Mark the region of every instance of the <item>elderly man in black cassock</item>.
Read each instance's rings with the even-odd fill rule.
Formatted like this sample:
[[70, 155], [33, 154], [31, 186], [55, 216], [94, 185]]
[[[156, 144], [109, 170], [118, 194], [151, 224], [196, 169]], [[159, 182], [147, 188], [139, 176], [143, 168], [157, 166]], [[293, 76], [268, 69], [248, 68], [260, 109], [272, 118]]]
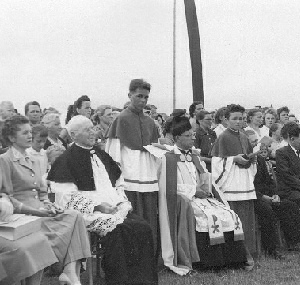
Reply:
[[151, 229], [148, 223], [138, 216], [132, 213], [132, 207], [124, 192], [120, 168], [107, 153], [94, 147], [95, 141], [95, 133], [92, 122], [86, 117], [79, 115], [72, 118], [68, 124], [67, 128], [74, 144], [57, 159], [50, 170], [48, 177], [56, 194], [56, 203], [67, 208], [76, 209], [82, 213], [86, 219], [88, 230], [95, 232], [104, 237], [102, 243], [105, 249], [103, 264], [107, 284], [158, 284]]

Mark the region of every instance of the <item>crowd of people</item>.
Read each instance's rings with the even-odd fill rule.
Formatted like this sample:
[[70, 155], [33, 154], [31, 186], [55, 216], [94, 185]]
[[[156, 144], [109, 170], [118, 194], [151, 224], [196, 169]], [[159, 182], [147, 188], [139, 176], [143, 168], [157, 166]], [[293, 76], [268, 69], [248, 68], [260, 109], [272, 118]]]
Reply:
[[298, 252], [300, 243], [300, 127], [297, 119], [286, 106], [276, 110], [272, 108], [256, 108], [248, 110], [237, 104], [231, 104], [214, 111], [206, 110], [203, 102], [192, 102], [188, 112], [184, 109], [174, 109], [170, 116], [158, 112], [157, 107], [148, 103], [152, 85], [142, 79], [134, 79], [130, 82], [128, 97], [122, 111], [107, 104], [92, 109], [92, 102], [86, 94], [82, 96], [69, 106], [63, 129], [59, 111], [52, 107], [42, 109], [37, 101], [28, 102], [25, 106], [24, 115], [17, 113], [11, 101], [0, 102], [0, 222], [9, 222], [15, 213], [42, 217], [41, 231], [13, 240], [8, 240], [1, 236], [0, 225], [0, 284], [12, 284], [24, 279], [30, 285], [40, 285], [44, 269], [58, 262], [63, 266], [59, 279], [61, 284], [80, 284], [80, 272], [84, 261], [91, 256], [88, 231], [99, 235], [103, 249], [103, 267], [107, 284], [158, 284], [158, 274], [160, 262], [179, 275], [191, 274], [196, 270], [228, 266], [252, 271], [258, 251], [257, 237], [261, 234], [262, 247], [265, 254], [277, 259], [284, 259], [278, 228], [279, 223], [288, 249]]

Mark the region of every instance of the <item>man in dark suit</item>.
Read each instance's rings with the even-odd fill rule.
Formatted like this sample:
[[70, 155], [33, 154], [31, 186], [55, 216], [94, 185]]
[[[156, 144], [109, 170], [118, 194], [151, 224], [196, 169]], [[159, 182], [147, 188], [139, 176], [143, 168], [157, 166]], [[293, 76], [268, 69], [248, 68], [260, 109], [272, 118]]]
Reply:
[[297, 124], [293, 124], [287, 129], [288, 139], [288, 145], [276, 151], [276, 166], [278, 185], [278, 193], [280, 198], [287, 199], [296, 202], [300, 208], [300, 160], [299, 156], [300, 144], [300, 128]]

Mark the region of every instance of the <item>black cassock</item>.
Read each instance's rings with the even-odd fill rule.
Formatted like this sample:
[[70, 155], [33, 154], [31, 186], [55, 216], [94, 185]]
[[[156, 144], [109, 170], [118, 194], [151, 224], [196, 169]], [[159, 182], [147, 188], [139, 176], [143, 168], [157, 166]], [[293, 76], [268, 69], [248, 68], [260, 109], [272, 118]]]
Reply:
[[[103, 267], [107, 284], [157, 284], [158, 281], [156, 261], [154, 253], [153, 241], [151, 229], [147, 222], [135, 214], [129, 213], [122, 224], [118, 224], [114, 230], [110, 232], [102, 239], [101, 243], [104, 248]], [[91, 191], [95, 190], [95, 186], [92, 167], [90, 158], [92, 153], [97, 155], [104, 165], [113, 187], [120, 176], [121, 172], [119, 167], [108, 154], [103, 151], [96, 148], [88, 150], [74, 144], [64, 152], [54, 163], [48, 175], [48, 180], [60, 183], [74, 183], [82, 191]]]

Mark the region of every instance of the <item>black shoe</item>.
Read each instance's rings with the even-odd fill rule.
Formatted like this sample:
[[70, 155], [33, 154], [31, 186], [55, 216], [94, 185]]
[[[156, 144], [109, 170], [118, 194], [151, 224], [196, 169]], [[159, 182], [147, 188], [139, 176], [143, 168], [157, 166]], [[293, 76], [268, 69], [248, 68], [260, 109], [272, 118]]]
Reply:
[[289, 246], [288, 251], [295, 251], [299, 252], [300, 250], [300, 245], [298, 244], [294, 245]]
[[276, 249], [274, 250], [272, 250], [268, 252], [268, 255], [273, 258], [279, 260], [284, 260], [286, 258], [284, 254], [278, 250]]

